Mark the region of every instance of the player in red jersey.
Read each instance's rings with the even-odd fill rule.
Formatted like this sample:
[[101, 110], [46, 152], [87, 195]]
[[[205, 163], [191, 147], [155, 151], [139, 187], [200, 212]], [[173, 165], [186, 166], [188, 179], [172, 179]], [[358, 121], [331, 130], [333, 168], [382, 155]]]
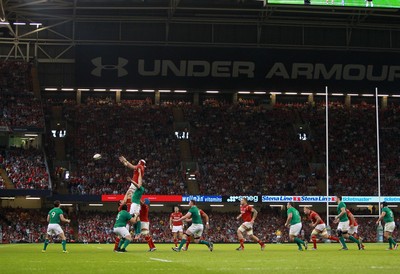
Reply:
[[359, 240], [361, 245], [361, 249], [364, 249], [365, 247], [362, 243], [362, 239], [358, 234], [358, 224], [356, 219], [349, 209], [346, 208], [346, 212], [348, 216], [349, 220], [349, 227], [348, 234], [352, 236], [358, 240]]
[[325, 223], [319, 215], [319, 214], [312, 210], [308, 207], [304, 207], [304, 213], [309, 217], [307, 218], [311, 221], [310, 226], [314, 228], [311, 234], [311, 239], [313, 243], [313, 249], [311, 250], [317, 250], [317, 243], [316, 245], [317, 240], [317, 236], [319, 235], [326, 239], [329, 239], [333, 241], [340, 242], [338, 237], [330, 236], [327, 231]]
[[[201, 209], [199, 209], [199, 211], [201, 218], [205, 221], [206, 225], [205, 228], [207, 231], [209, 228], [209, 216]], [[194, 240], [193, 234], [192, 236], [187, 238], [186, 246], [181, 248], [183, 251], [187, 251], [189, 246], [192, 239]], [[190, 219], [186, 219], [186, 221], [190, 222], [192, 220]], [[204, 237], [203, 237], [200, 239], [204, 239]]]
[[149, 227], [149, 216], [148, 218], [150, 200], [146, 197], [141, 203], [140, 215], [141, 225], [141, 235], [143, 235], [149, 246], [149, 252], [152, 252], [156, 250], [153, 240], [150, 234]]
[[[118, 204], [119, 205], [118, 210], [119, 213], [122, 209], [122, 206], [126, 204], [127, 206], [127, 211], [129, 212], [131, 204], [131, 202], [132, 190], [128, 190], [125, 195], [123, 200], [120, 200]], [[116, 251], [118, 247], [120, 240], [120, 239], [118, 236], [115, 240], [114, 251]], [[127, 224], [127, 228], [129, 231], [129, 224]]]
[[176, 248], [178, 245], [178, 239], [179, 241], [182, 239], [183, 235], [183, 222], [181, 221], [177, 221], [184, 215], [179, 211], [179, 207], [177, 206], [174, 207], [174, 212], [170, 214], [169, 223], [171, 231], [172, 229], [173, 236], [173, 240]]
[[[131, 179], [137, 184], [139, 183], [139, 174], [138, 169], [140, 169], [142, 178], [144, 177], [146, 161], [142, 159], [135, 165], [131, 164], [124, 156], [120, 156], [119, 158], [120, 162], [124, 164], [124, 166], [125, 166], [134, 171], [133, 175]], [[130, 185], [132, 186], [130, 187], [135, 188], [133, 184]]]
[[253, 225], [258, 213], [252, 206], [248, 205], [247, 200], [247, 198], [243, 198], [240, 202], [240, 210], [241, 214], [237, 216], [238, 221], [241, 217], [242, 218], [244, 222], [240, 226], [237, 231], [238, 238], [240, 242], [240, 246], [235, 250], [239, 250], [238, 251], [244, 250], [244, 240], [243, 233], [246, 233], [254, 242], [258, 242], [260, 244], [262, 252], [265, 248], [265, 244], [257, 237], [253, 234]]

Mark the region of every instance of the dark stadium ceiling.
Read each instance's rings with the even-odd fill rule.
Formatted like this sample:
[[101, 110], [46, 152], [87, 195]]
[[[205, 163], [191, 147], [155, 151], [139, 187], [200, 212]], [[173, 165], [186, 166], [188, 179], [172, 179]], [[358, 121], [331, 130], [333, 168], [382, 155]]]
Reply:
[[64, 19], [99, 22], [112, 21], [161, 21], [170, 20], [190, 22], [209, 22], [255, 24], [273, 23], [284, 25], [290, 23], [334, 25], [338, 24], [355, 25], [362, 25], [367, 27], [376, 28], [382, 27], [399, 28], [400, 22], [400, 14], [398, 9], [373, 9], [342, 7], [275, 5], [270, 5], [261, 0], [155, 0], [22, 0], [0, 0], [3, 4], [7, 20], [18, 20], [18, 18], [26, 18], [31, 20]]

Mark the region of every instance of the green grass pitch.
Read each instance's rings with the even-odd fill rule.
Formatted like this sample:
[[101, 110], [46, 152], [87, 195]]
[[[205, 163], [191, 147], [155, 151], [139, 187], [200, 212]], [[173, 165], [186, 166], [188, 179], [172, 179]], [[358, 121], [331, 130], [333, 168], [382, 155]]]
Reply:
[[366, 250], [360, 252], [355, 244], [349, 243], [349, 251], [339, 251], [339, 244], [319, 244], [319, 248], [316, 252], [311, 250], [299, 252], [294, 244], [268, 245], [263, 252], [257, 244], [246, 244], [245, 251], [236, 251], [237, 244], [215, 244], [213, 253], [209, 251], [204, 245], [191, 244], [189, 251], [182, 251], [178, 253], [171, 250], [172, 244], [158, 244], [155, 252], [147, 252], [147, 245], [141, 244], [129, 244], [127, 253], [113, 253], [111, 244], [67, 244], [68, 254], [62, 253], [61, 244], [49, 244], [46, 253], [41, 253], [43, 244], [18, 244], [0, 245], [0, 272], [4, 274], [13, 273], [50, 273], [54, 274], [65, 273], [178, 273], [274, 273], [282, 274], [287, 273], [322, 273], [326, 274], [331, 273], [400, 273], [400, 250], [386, 252], [387, 244], [366, 244]]
[[[374, 8], [399, 8], [400, 6], [400, 1], [398, 0], [373, 0]], [[270, 4], [287, 4], [300, 5], [304, 5], [304, 0], [268, 0], [269, 5]], [[364, 7], [367, 5], [366, 4], [365, 0], [345, 0], [345, 6], [358, 7]], [[326, 0], [311, 0], [311, 5], [325, 5], [326, 7]], [[342, 0], [334, 0], [334, 5], [337, 6], [342, 6]], [[329, 0], [329, 3], [333, 2], [331, 1], [333, 0]]]

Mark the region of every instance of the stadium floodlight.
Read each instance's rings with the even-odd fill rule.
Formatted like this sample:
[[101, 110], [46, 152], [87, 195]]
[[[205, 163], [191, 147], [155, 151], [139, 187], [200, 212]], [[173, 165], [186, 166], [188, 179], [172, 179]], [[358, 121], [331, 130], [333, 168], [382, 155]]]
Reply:
[[59, 89], [57, 88], [46, 88], [43, 90], [48, 91], [56, 91]]
[[26, 199], [29, 200], [40, 200], [41, 198], [40, 197], [36, 197], [26, 196]]
[[224, 207], [224, 205], [222, 204], [210, 204], [210, 207]]
[[91, 203], [90, 205], [89, 203], [89, 206], [94, 207], [101, 207], [104, 205], [102, 204], [95, 204]]
[[393, 97], [400, 97], [400, 95], [390, 95]]
[[238, 91], [238, 94], [250, 94], [250, 91]]
[[278, 95], [282, 94], [282, 92], [270, 92], [271, 95]]
[[150, 204], [151, 207], [164, 207], [164, 204]]
[[161, 93], [169, 93], [172, 91], [170, 90], [157, 90]]
[[90, 89], [85, 88], [82, 88], [78, 89], [78, 91], [90, 91]]
[[22, 22], [15, 22], [12, 24], [17, 25], [26, 25], [26, 23]]
[[136, 89], [127, 89], [126, 92], [137, 92], [140, 90]]
[[26, 133], [28, 134], [24, 134], [25, 137], [38, 137], [38, 134], [32, 134]]
[[335, 96], [342, 96], [345, 94], [341, 93], [333, 93], [330, 95]]
[[63, 88], [60, 90], [65, 91], [74, 91], [74, 89], [72, 88]]
[[9, 25], [9, 22], [0, 22], [0, 25]]
[[397, 208], [399, 206], [397, 205], [388, 205], [388, 207], [393, 208]]
[[380, 94], [377, 96], [382, 97], [388, 97], [390, 95], [386, 94]]
[[43, 23], [38, 23], [32, 22], [34, 23], [29, 23], [29, 25], [33, 26], [37, 26], [35, 27], [38, 28], [43, 25], [41, 24]]
[[71, 203], [63, 203], [65, 204], [60, 204], [60, 206], [73, 206], [73, 204]]
[[180, 204], [181, 207], [189, 207], [191, 205], [187, 204]]
[[288, 95], [298, 95], [298, 93], [296, 92], [286, 92], [283, 94]]
[[207, 90], [206, 93], [215, 94], [219, 93], [219, 91], [217, 90]]
[[359, 94], [349, 94], [351, 93], [347, 94], [347, 96], [359, 96]]
[[152, 89], [143, 89], [142, 92], [153, 92], [156, 90]]
[[121, 89], [110, 89], [111, 92], [116, 92], [121, 91]]
[[302, 93], [299, 94], [303, 95], [310, 95], [314, 94], [309, 92], [306, 92]]
[[362, 94], [363, 97], [372, 97], [375, 95], [373, 94]]
[[317, 96], [326, 96], [326, 93], [316, 93]]
[[266, 92], [265, 91], [261, 91], [260, 93], [260, 91], [256, 91], [256, 92], [253, 93], [256, 94], [266, 94]]
[[309, 204], [301, 204], [303, 205], [299, 205], [299, 207], [313, 207], [313, 205]]
[[369, 205], [356, 205], [356, 207], [361, 208], [368, 208], [371, 206]]
[[99, 92], [106, 91], [106, 89], [102, 88], [98, 88], [100, 89], [93, 89], [93, 91]]
[[187, 93], [187, 90], [174, 90], [175, 93]]
[[0, 199], [5, 200], [15, 200], [15, 197], [0, 197]]

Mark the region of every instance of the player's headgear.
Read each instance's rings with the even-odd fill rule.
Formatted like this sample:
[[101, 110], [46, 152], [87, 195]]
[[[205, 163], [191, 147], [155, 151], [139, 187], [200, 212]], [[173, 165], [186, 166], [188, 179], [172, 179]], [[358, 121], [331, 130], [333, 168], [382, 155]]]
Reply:
[[389, 206], [388, 205], [386, 201], [385, 201], [383, 202], [382, 203], [383, 207]]
[[149, 205], [150, 204], [150, 200], [147, 198], [144, 199], [144, 204]]
[[146, 166], [146, 161], [144, 159], [140, 159], [142, 160], [139, 160], [139, 164], [144, 166], [145, 168]]

